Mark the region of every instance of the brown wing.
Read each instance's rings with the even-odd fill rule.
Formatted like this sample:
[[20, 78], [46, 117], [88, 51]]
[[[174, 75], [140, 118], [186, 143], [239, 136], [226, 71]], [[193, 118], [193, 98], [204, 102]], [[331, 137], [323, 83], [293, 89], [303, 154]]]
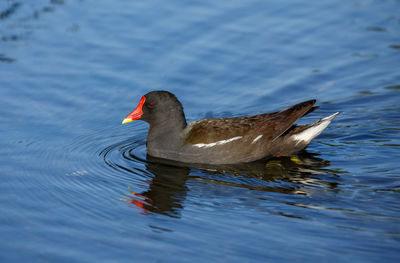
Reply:
[[235, 137], [240, 136], [252, 138], [262, 134], [267, 138], [264, 139], [274, 140], [282, 134], [294, 124], [301, 117], [317, 108], [318, 107], [312, 107], [316, 101], [314, 100], [310, 100], [293, 106], [280, 112], [250, 116], [233, 118], [219, 118], [205, 119], [189, 124], [190, 127], [187, 133], [184, 144], [210, 143]]
[[242, 136], [246, 134], [251, 130], [256, 129], [260, 126], [260, 124], [267, 114], [262, 114], [264, 115], [259, 115], [243, 117], [231, 118], [219, 118], [205, 119], [197, 121], [191, 124], [192, 126], [185, 140], [185, 144], [188, 143], [192, 144], [201, 143], [210, 143], [234, 137], [238, 136]]

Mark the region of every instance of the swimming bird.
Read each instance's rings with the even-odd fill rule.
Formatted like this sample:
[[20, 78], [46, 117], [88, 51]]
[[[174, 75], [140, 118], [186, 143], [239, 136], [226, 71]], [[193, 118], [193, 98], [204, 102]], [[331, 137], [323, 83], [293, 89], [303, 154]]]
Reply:
[[294, 155], [302, 150], [329, 125], [333, 118], [339, 114], [338, 112], [317, 121], [313, 124], [297, 126], [295, 122], [305, 115], [319, 108], [315, 106], [316, 100], [305, 101], [278, 112], [268, 113], [250, 116], [227, 118], [209, 118], [187, 123], [182, 105], [175, 95], [167, 91], [152, 91], [142, 97], [137, 107], [123, 120], [123, 124], [137, 120], [142, 120], [150, 124], [146, 141], [147, 154], [150, 156], [187, 163], [210, 164], [229, 164], [250, 162], [279, 155]]

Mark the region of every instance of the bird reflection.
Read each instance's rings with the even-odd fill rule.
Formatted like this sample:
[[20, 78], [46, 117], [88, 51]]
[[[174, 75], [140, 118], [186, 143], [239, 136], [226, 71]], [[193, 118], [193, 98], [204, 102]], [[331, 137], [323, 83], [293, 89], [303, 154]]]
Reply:
[[[244, 188], [251, 190], [289, 194], [304, 195], [310, 195], [314, 190], [311, 186], [317, 186], [332, 189], [336, 188], [338, 183], [334, 181], [325, 178], [334, 176], [341, 172], [323, 168], [330, 165], [329, 161], [318, 158], [316, 154], [309, 153], [305, 151], [297, 156], [280, 156], [269, 159], [250, 163], [231, 165], [201, 165], [180, 163], [168, 160], [147, 156], [146, 170], [155, 176], [148, 184], [150, 188], [146, 191], [141, 193], [135, 193], [130, 190], [126, 201], [140, 208], [143, 213], [153, 212], [179, 218], [188, 189], [186, 183], [189, 179], [219, 185]], [[255, 179], [261, 180], [262, 184], [254, 184], [250, 182]], [[242, 179], [251, 179], [246, 181]]]
[[146, 165], [146, 170], [154, 175], [153, 181], [148, 182], [149, 188], [148, 190], [140, 194], [129, 191], [135, 198], [130, 198], [125, 200], [141, 208], [143, 213], [152, 212], [173, 216], [178, 216], [180, 211], [183, 207], [181, 203], [184, 199], [187, 191], [186, 182], [188, 178], [190, 170], [189, 168], [170, 165], [152, 160], [150, 161], [148, 157], [148, 162]]

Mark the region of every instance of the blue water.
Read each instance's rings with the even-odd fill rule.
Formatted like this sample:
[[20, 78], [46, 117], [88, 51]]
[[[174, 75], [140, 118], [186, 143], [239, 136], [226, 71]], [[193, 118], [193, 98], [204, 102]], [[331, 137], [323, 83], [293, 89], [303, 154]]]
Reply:
[[[0, 5], [0, 237], [0, 262], [292, 262], [397, 262], [400, 258], [400, 106], [400, 4], [399, 0], [329, 1], [166, 1], [1, 0]], [[209, 117], [243, 116], [279, 110], [314, 97], [321, 108], [304, 118], [300, 123], [309, 123], [338, 111], [342, 112], [308, 148], [307, 152], [295, 157], [282, 157], [247, 165], [216, 167], [185, 167], [158, 163], [146, 158], [145, 141], [148, 125], [140, 121], [121, 126], [121, 121], [137, 104], [142, 95], [156, 89], [170, 90], [182, 101], [188, 121]]]

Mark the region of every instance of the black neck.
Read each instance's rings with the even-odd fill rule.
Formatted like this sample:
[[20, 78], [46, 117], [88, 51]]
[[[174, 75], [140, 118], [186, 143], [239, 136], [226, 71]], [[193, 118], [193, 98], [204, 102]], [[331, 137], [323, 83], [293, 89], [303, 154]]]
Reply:
[[185, 117], [183, 112], [177, 112], [174, 115], [172, 111], [170, 115], [169, 113], [170, 118], [160, 119], [154, 122], [150, 122], [150, 126], [149, 131], [147, 137], [147, 150], [150, 155], [157, 157], [162, 157], [162, 152], [168, 152], [177, 150], [182, 144], [182, 139], [183, 131], [187, 125]]

